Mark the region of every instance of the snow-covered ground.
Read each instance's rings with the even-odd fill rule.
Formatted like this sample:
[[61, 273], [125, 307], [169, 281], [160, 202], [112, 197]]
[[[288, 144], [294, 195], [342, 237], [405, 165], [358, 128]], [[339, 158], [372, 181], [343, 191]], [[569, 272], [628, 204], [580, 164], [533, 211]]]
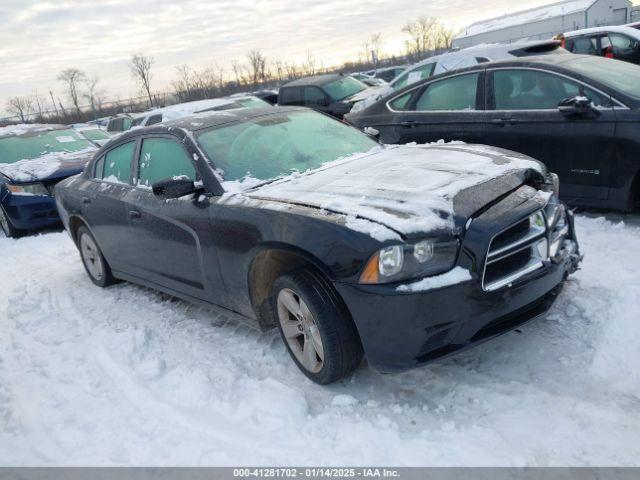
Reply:
[[547, 465], [640, 465], [640, 219], [636, 216], [581, 216], [577, 222], [585, 258], [583, 269], [573, 276], [549, 314], [525, 327], [456, 357], [401, 375], [379, 375], [363, 365], [350, 380], [324, 388], [311, 383], [293, 365], [275, 333], [262, 334], [232, 322], [226, 322], [201, 309], [125, 282], [103, 291], [89, 283], [72, 242], [65, 233], [51, 233], [14, 240], [0, 239], [0, 465], [228, 465], [232, 464]]

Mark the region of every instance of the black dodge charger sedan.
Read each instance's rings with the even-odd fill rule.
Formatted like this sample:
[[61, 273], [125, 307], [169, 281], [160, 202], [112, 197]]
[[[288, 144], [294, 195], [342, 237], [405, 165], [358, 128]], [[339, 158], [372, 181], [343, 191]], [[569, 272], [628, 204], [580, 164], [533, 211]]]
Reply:
[[386, 143], [428, 142], [442, 139], [486, 144], [514, 150], [531, 156], [542, 162], [560, 177], [562, 199], [568, 203], [579, 206], [630, 210], [638, 206], [640, 196], [640, 66], [605, 58], [581, 55], [563, 55], [557, 54], [488, 63], [432, 77], [396, 92], [361, 111], [347, 115], [347, 121], [361, 128], [370, 127], [379, 131], [380, 139]]
[[385, 373], [406, 370], [501, 334], [547, 310], [567, 275], [575, 270], [580, 260], [571, 214], [557, 198], [557, 178], [535, 160], [506, 150], [461, 144], [386, 147], [350, 126], [305, 108], [275, 108], [205, 113], [168, 124], [127, 132], [100, 149], [82, 174], [56, 185], [56, 198], [63, 223], [76, 244], [90, 279], [103, 288], [119, 278], [154, 288], [197, 303], [223, 309], [265, 330], [277, 326], [294, 362], [311, 379], [324, 385], [346, 376], [357, 367], [365, 353], [371, 366]]

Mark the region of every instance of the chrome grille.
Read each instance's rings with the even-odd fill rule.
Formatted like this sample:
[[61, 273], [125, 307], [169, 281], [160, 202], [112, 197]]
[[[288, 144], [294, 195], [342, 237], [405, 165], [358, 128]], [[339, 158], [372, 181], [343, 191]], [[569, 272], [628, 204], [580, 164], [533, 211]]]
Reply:
[[482, 284], [485, 291], [493, 291], [508, 285], [520, 278], [542, 267], [544, 260], [548, 259], [549, 251], [547, 238], [546, 219], [543, 213], [540, 209], [524, 219], [513, 224], [492, 238], [487, 254]]

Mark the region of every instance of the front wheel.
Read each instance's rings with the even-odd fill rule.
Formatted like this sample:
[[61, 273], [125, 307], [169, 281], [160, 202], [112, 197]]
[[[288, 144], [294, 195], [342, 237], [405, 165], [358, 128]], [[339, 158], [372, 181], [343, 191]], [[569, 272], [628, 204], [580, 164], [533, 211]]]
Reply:
[[84, 267], [92, 282], [96, 285], [102, 287], [106, 287], [116, 282], [112, 274], [111, 270], [97, 244], [93, 236], [86, 227], [82, 226], [78, 229], [77, 236], [77, 242]]
[[360, 339], [354, 324], [344, 304], [330, 285], [319, 275], [314, 272], [303, 270], [295, 273], [285, 275], [277, 279], [274, 285], [272, 301], [280, 333], [292, 358], [300, 370], [309, 378], [318, 384], [328, 384], [344, 378], [353, 372], [361, 362], [363, 355]]

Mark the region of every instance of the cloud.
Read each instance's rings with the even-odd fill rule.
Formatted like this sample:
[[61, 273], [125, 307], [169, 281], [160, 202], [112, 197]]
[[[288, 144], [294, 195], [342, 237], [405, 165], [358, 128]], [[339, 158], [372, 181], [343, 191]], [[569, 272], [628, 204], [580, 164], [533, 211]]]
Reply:
[[[73, 67], [98, 76], [109, 97], [127, 96], [137, 91], [128, 71], [127, 62], [132, 52], [143, 52], [156, 58], [154, 83], [157, 88], [168, 86], [175, 72], [174, 67], [183, 64], [199, 67], [215, 64], [228, 68], [233, 58], [242, 59], [251, 48], [260, 48], [269, 59], [303, 60], [310, 51], [316, 59], [331, 63], [342, 61], [360, 51], [365, 38], [380, 31], [387, 40], [399, 36], [402, 25], [408, 20], [424, 15], [438, 17], [459, 28], [476, 19], [502, 13], [504, 0], [481, 0], [469, 6], [468, 0], [433, 0], [427, 3], [413, 0], [258, 0], [142, 0], [102, 0], [98, 3], [79, 0], [40, 1], [30, 0], [3, 0], [0, 8], [0, 109], [9, 96], [29, 94], [36, 89], [45, 94], [50, 88], [62, 96], [61, 85], [55, 80], [60, 70]], [[515, 0], [508, 5], [511, 9], [545, 3], [541, 1]]]

